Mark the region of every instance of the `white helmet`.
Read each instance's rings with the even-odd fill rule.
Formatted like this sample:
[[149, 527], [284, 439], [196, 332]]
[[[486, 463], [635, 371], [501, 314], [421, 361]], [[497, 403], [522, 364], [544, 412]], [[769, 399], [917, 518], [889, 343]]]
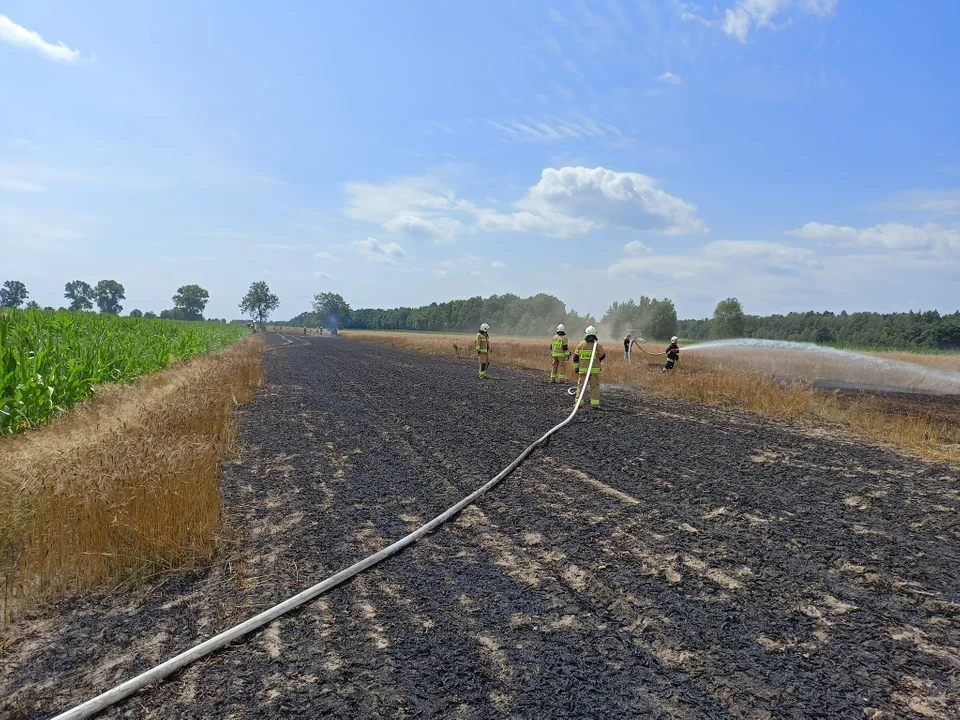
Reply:
[[676, 343], [678, 339], [678, 337], [676, 336], [671, 337], [671, 343]]
[[480, 330], [481, 332], [485, 332], [489, 331], [490, 327], [487, 323], [482, 323], [480, 326]]
[[559, 333], [561, 332], [565, 332], [565, 328], [564, 324], [559, 324], [557, 327], [557, 332]]
[[591, 325], [587, 327], [585, 331], [585, 335], [596, 335], [597, 331], [595, 327]]

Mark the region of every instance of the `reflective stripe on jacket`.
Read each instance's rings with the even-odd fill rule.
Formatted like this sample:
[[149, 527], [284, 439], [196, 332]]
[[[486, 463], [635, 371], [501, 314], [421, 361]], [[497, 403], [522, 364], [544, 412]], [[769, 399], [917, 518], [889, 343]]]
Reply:
[[554, 337], [551, 344], [551, 356], [557, 358], [564, 358], [569, 357], [571, 353], [568, 348], [567, 340], [566, 336], [557, 334]]
[[605, 357], [605, 353], [601, 345], [597, 342], [595, 350], [593, 341], [582, 340], [577, 346], [574, 352], [574, 363], [575, 369], [578, 374], [587, 374], [587, 370], [591, 358], [596, 354], [591, 374], [597, 374], [601, 373], [601, 363]]
[[489, 341], [489, 337], [482, 333], [478, 333], [476, 337], [476, 351], [479, 353], [488, 353], [490, 349]]

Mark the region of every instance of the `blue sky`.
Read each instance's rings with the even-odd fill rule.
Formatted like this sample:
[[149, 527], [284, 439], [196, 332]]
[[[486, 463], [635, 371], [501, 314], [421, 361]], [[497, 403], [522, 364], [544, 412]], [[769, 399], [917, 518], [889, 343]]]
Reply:
[[737, 295], [751, 314], [805, 310], [958, 310], [960, 300], [960, 44], [960, 4], [953, 0], [718, 0], [716, 4], [644, 0], [577, 2], [225, 3], [7, 0], [0, 7], [0, 278], [20, 279], [41, 305], [60, 305], [65, 281], [115, 278], [127, 287], [126, 309], [164, 310], [179, 285], [198, 282], [212, 293], [207, 315], [238, 317], [237, 304], [251, 282], [265, 279], [283, 301], [277, 317], [295, 316], [320, 291], [338, 291], [355, 307], [413, 305], [490, 293], [553, 293], [577, 310], [601, 314], [611, 301], [644, 295], [673, 298], [681, 317], [707, 316], [719, 299]]

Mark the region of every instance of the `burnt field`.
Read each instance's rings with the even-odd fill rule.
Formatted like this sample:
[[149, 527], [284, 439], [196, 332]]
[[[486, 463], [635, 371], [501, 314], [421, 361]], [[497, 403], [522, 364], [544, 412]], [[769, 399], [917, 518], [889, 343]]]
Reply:
[[[352, 581], [104, 713], [104, 717], [384, 717], [942, 718], [960, 716], [960, 490], [956, 471], [855, 441], [841, 433], [624, 391], [610, 391], [600, 411], [586, 410], [493, 491], [430, 536]], [[272, 336], [265, 362], [267, 385], [242, 412], [242, 458], [223, 469], [223, 489], [228, 538], [215, 568], [195, 576], [166, 576], [128, 591], [70, 600], [18, 625], [0, 654], [0, 717], [47, 717], [134, 675], [376, 551], [433, 517], [493, 476], [568, 412], [573, 400], [541, 372], [492, 367], [488, 381], [478, 380], [474, 363], [337, 339]]]

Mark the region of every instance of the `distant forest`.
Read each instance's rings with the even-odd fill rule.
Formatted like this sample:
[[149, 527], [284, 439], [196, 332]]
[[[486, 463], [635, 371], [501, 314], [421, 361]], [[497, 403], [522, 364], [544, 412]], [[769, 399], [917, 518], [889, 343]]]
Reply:
[[825, 344], [868, 347], [873, 346], [907, 349], [960, 350], [960, 312], [942, 316], [936, 311], [892, 313], [804, 312], [765, 316], [747, 315], [734, 297], [719, 302], [713, 318], [678, 320], [672, 300], [642, 297], [637, 301], [614, 302], [600, 319], [571, 310], [557, 297], [545, 293], [526, 298], [510, 294], [450, 301], [413, 308], [375, 309], [351, 309], [341, 296], [325, 293], [313, 312], [302, 313], [288, 322], [293, 325], [327, 325], [333, 314], [342, 328], [357, 329], [473, 333], [481, 322], [489, 323], [493, 333], [503, 336], [544, 336], [553, 332], [557, 323], [565, 323], [571, 335], [579, 335], [588, 324], [600, 325], [601, 334], [618, 337], [629, 331], [651, 340], [664, 340], [675, 334], [685, 340], [701, 340], [736, 337], [815, 342]]

